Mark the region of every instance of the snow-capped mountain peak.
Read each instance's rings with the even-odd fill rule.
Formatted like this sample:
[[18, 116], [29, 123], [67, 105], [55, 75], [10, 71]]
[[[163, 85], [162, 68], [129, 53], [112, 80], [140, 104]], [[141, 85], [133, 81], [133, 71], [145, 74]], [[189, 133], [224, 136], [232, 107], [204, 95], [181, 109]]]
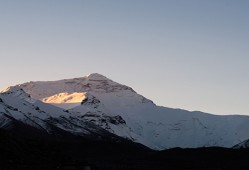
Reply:
[[[249, 116], [220, 116], [199, 112], [191, 112], [184, 110], [161, 107], [157, 106], [150, 100], [137, 93], [130, 87], [117, 83], [98, 73], [94, 73], [84, 77], [60, 80], [56, 81], [30, 82], [11, 87], [4, 90], [2, 95], [7, 94], [11, 94], [12, 96], [27, 100], [34, 100], [33, 104], [41, 106], [46, 112], [46, 118], [48, 119], [51, 110], [57, 110], [56, 112], [52, 111], [53, 115], [52, 117], [56, 117], [56, 121], [49, 121], [71, 132], [82, 131], [78, 127], [88, 122], [117, 135], [145, 145], [154, 149], [162, 149], [176, 147], [195, 147], [214, 146], [231, 147], [240, 142], [249, 139]], [[70, 127], [64, 122], [70, 122]], [[58, 120], [65, 123], [56, 123]], [[37, 117], [42, 113], [37, 112]], [[45, 109], [50, 107], [53, 109]]]
[[0, 93], [5, 94], [3, 93], [10, 94], [17, 94], [15, 95], [20, 94], [21, 94], [25, 93], [22, 88], [21, 88], [17, 86], [10, 86], [0, 91]]
[[104, 76], [97, 73], [94, 73], [87, 76], [79, 78], [67, 79], [55, 81], [46, 81], [30, 82], [18, 85], [21, 88], [26, 92], [32, 96], [33, 98], [41, 100], [48, 97], [61, 93], [66, 93], [71, 94], [76, 92], [77, 93], [85, 93], [89, 92], [104, 93], [109, 93], [121, 91], [125, 90], [129, 90], [135, 92], [130, 87], [123, 85], [120, 84], [109, 79]]
[[92, 73], [86, 76], [86, 78], [88, 78], [90, 80], [98, 80], [107, 81], [111, 81], [111, 80], [104, 76], [98, 73]]
[[30, 103], [35, 103], [36, 101], [36, 99], [31, 98], [31, 96], [24, 91], [21, 87], [17, 86], [9, 86], [11, 87], [7, 87], [7, 88], [2, 90], [0, 93], [0, 94], [5, 95], [10, 95], [16, 97], [20, 99], [22, 99]]

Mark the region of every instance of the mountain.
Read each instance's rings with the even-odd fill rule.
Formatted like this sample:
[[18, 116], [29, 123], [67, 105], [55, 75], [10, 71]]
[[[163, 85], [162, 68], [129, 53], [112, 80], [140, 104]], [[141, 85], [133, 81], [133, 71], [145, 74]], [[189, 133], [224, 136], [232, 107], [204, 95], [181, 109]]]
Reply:
[[29, 94], [25, 93], [20, 87], [12, 87], [4, 90], [0, 95], [0, 129], [11, 131], [13, 129], [15, 129], [16, 125], [20, 125], [28, 127], [32, 127], [38, 130], [42, 133], [60, 136], [68, 133], [79, 136], [83, 136], [89, 138], [111, 138], [117, 140], [121, 138], [88, 121], [80, 120], [76, 118], [70, 116], [68, 112], [64, 110], [49, 104], [31, 98]]
[[189, 111], [158, 106], [148, 99], [137, 93], [131, 88], [113, 81], [102, 75], [94, 73], [84, 77], [54, 81], [30, 82], [13, 86], [3, 90], [0, 95], [0, 111], [2, 114], [0, 120], [0, 127], [7, 127], [11, 125], [11, 117], [29, 125], [42, 129], [48, 133], [54, 133], [54, 127], [58, 128], [75, 135], [96, 135], [101, 137], [104, 134], [111, 134], [116, 135], [137, 143], [140, 143], [153, 149], [160, 150], [177, 147], [191, 148], [217, 146], [224, 147], [231, 147], [242, 141], [249, 139], [249, 117], [237, 115], [221, 116], [200, 112], [189, 112]]
[[238, 149], [249, 148], [249, 139], [248, 139], [244, 141], [239, 143], [232, 147], [234, 149]]

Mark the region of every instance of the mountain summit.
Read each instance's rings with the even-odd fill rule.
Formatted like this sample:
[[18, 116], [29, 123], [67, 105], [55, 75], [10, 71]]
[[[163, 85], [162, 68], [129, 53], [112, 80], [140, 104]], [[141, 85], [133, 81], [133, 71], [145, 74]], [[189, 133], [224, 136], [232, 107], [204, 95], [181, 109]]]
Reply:
[[94, 73], [84, 77], [71, 79], [67, 79], [56, 81], [50, 81], [30, 82], [18, 85], [21, 88], [26, 92], [32, 96], [33, 98], [41, 100], [44, 98], [60, 93], [64, 93], [85, 92], [89, 92], [106, 93], [115, 92], [123, 90], [128, 90], [126, 89], [132, 90], [132, 89], [128, 87], [115, 82], [111, 80], [104, 76], [97, 73]]
[[150, 100], [137, 93], [130, 87], [117, 83], [98, 73], [94, 73], [84, 77], [52, 81], [48, 81], [30, 82], [9, 87], [0, 93], [0, 110], [1, 114], [0, 123], [0, 127], [6, 127], [12, 119], [18, 120], [37, 128], [41, 128], [48, 133], [52, 133], [55, 127], [66, 131], [75, 135], [98, 134], [99, 137], [103, 133], [110, 133], [147, 146], [154, 149], [160, 150], [168, 148], [179, 147], [190, 148], [216, 146], [227, 147], [231, 147], [240, 142], [249, 139], [249, 116], [221, 116], [198, 112], [190, 112], [185, 110], [175, 109], [157, 106]]
[[95, 80], [111, 80], [106, 77], [98, 73], [92, 73], [86, 76], [88, 79]]

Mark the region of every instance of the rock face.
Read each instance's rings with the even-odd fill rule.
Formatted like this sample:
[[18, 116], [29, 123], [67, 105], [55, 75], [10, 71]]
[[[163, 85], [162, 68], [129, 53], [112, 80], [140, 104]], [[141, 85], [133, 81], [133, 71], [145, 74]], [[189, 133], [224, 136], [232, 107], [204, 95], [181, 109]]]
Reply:
[[[179, 147], [190, 148], [214, 146], [231, 147], [243, 140], [249, 139], [249, 116], [220, 116], [199, 112], [190, 112], [185, 110], [175, 109], [157, 106], [150, 100], [138, 94], [131, 88], [113, 81], [100, 74], [95, 73], [84, 77], [64, 80], [43, 82], [29, 82], [8, 88], [0, 93], [0, 104], [2, 107], [2, 115], [10, 115], [16, 119], [19, 119], [32, 125], [41, 127], [49, 132], [51, 128], [49, 125], [52, 125], [74, 134], [95, 133], [100, 134], [99, 132], [107, 131], [122, 137], [145, 145], [151, 148], [160, 150], [168, 148]], [[18, 113], [13, 111], [9, 114], [10, 110], [4, 106], [3, 102], [16, 109], [18, 109]], [[0, 126], [4, 126], [9, 119], [3, 116], [0, 121]], [[31, 108], [31, 111], [25, 107]]]

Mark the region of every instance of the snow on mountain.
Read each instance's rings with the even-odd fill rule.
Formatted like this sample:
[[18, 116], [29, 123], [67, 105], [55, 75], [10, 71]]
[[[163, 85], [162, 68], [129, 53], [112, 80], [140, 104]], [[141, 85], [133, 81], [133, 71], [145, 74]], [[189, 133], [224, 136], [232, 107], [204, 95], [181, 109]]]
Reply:
[[249, 148], [249, 139], [248, 139], [244, 141], [239, 143], [232, 147], [234, 149], [240, 149], [245, 148]]
[[56, 129], [58, 129], [72, 133], [76, 135], [84, 136], [89, 135], [93, 135], [101, 136], [106, 134], [107, 132], [101, 128], [88, 121], [79, 120], [70, 116], [70, 113], [62, 109], [35, 99], [31, 98], [25, 91], [18, 86], [14, 86], [16, 87], [11, 87], [4, 90], [0, 93], [0, 128], [7, 129], [11, 128], [13, 120], [21, 121], [21, 122], [34, 127], [43, 131], [50, 134], [57, 134]]
[[[36, 102], [40, 105], [44, 105], [55, 108], [57, 107], [67, 110], [64, 112], [59, 112], [58, 115], [67, 113], [67, 116], [63, 115], [65, 122], [70, 118], [72, 120], [78, 120], [76, 124], [82, 122], [90, 122], [110, 132], [123, 137], [143, 144], [151, 148], [160, 150], [168, 148], [179, 147], [189, 148], [214, 146], [231, 147], [240, 142], [249, 139], [249, 116], [221, 116], [198, 112], [190, 112], [185, 110], [175, 109], [157, 106], [150, 100], [136, 93], [132, 88], [115, 82], [99, 74], [95, 73], [81, 78], [69, 79], [56, 81], [38, 82], [30, 82], [11, 87], [3, 92], [8, 93], [14, 88], [21, 88], [32, 98], [21, 97], [22, 100]], [[65, 129], [72, 132], [77, 130], [73, 127]]]

